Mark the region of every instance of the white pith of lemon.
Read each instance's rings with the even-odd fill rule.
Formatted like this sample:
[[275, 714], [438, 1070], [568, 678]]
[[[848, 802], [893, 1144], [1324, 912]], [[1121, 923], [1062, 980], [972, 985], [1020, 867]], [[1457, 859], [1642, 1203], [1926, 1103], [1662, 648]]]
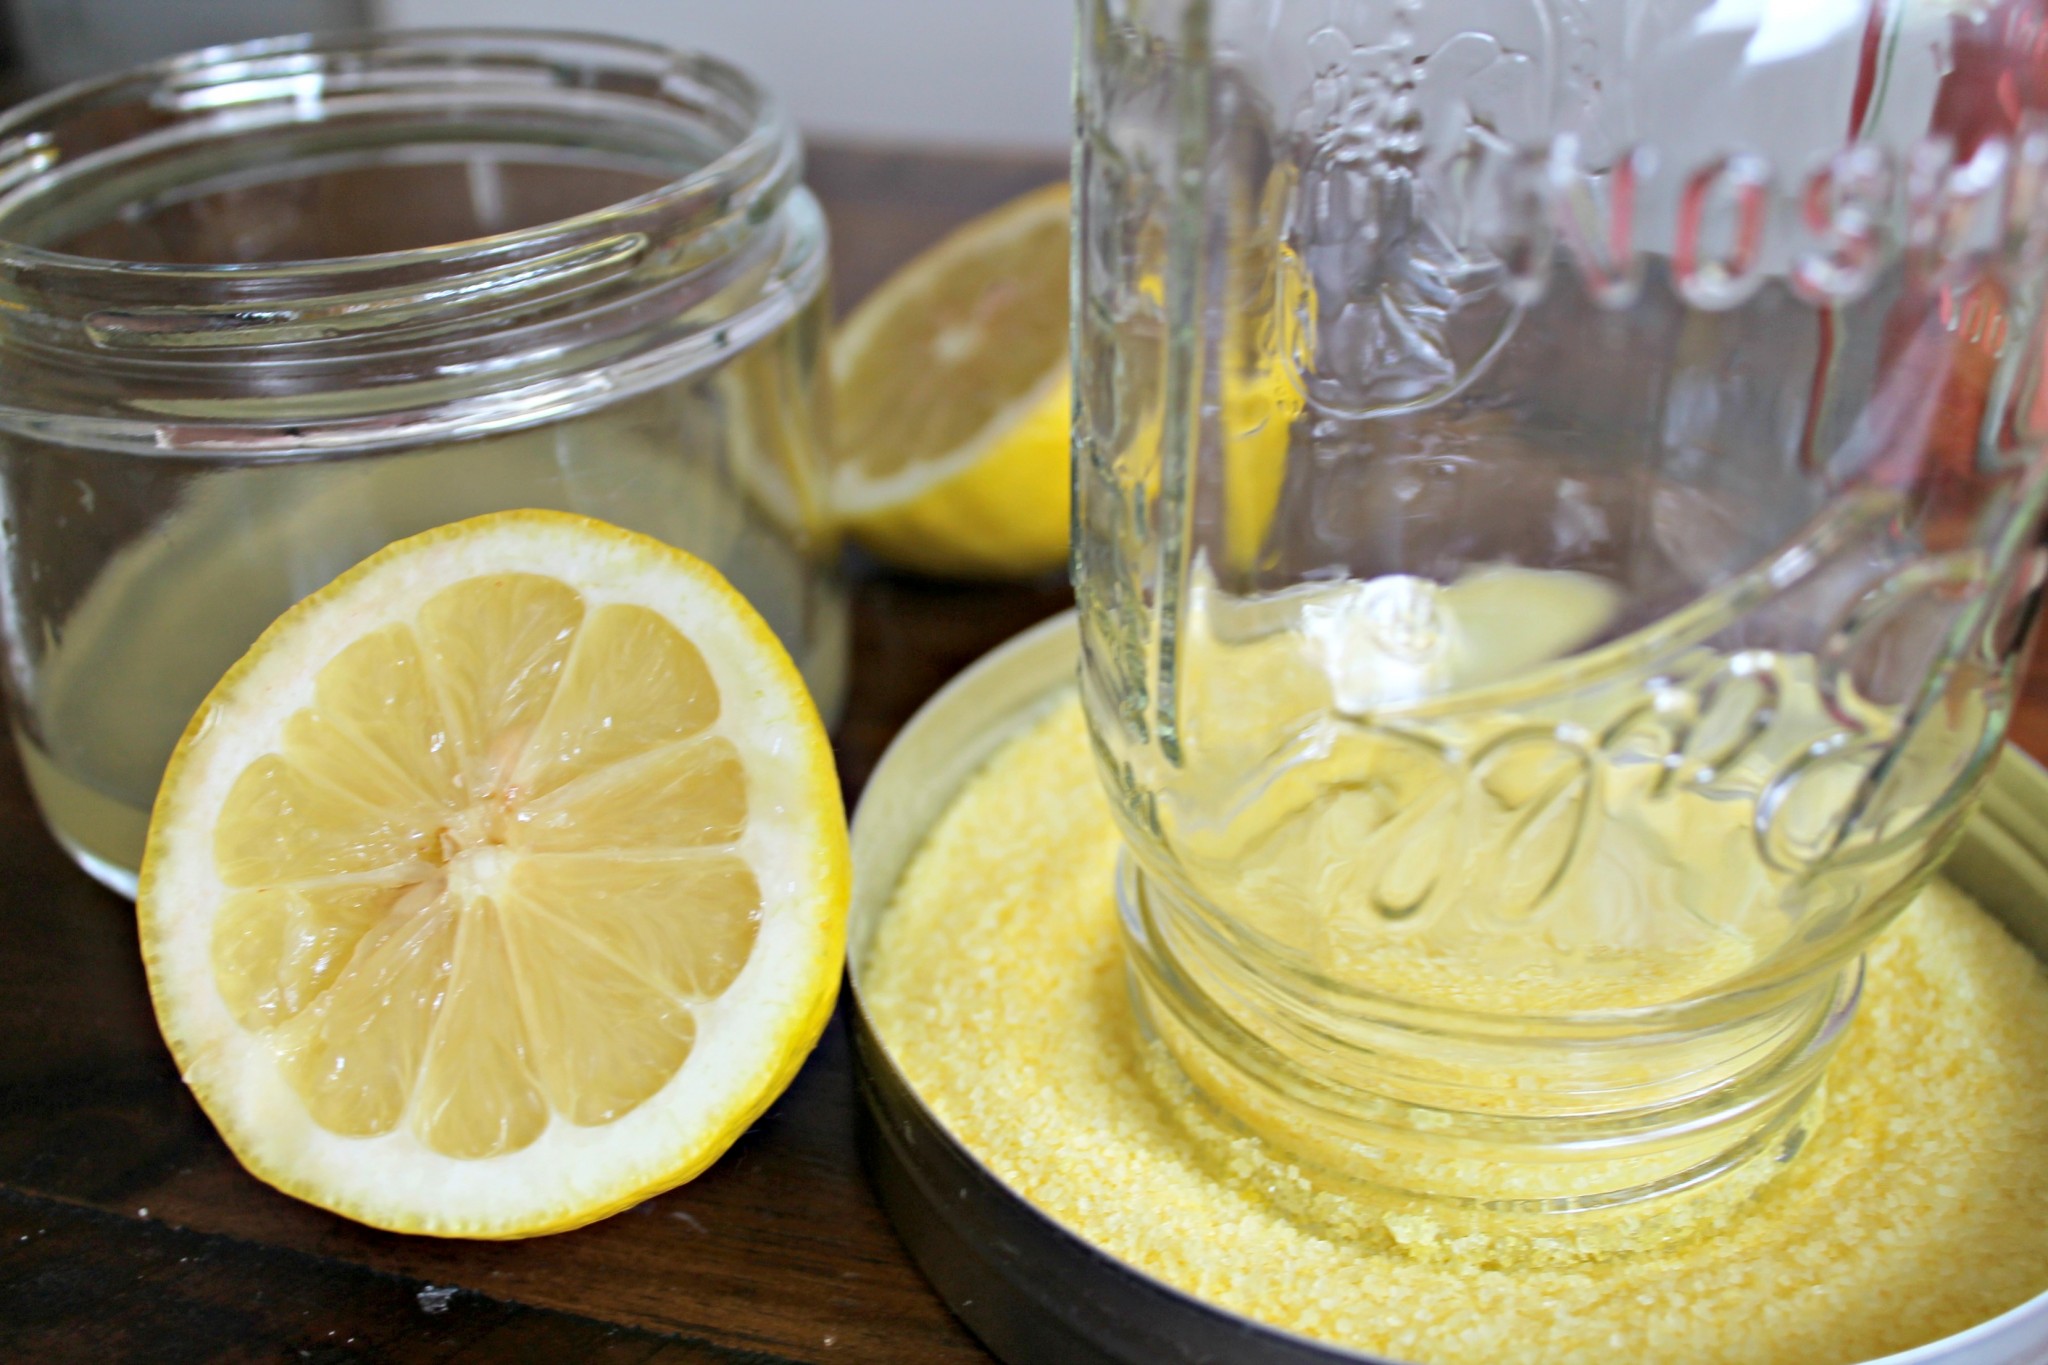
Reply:
[[449, 525], [388, 547], [280, 617], [203, 703], [169, 765], [152, 820], [136, 909], [158, 1022], [186, 1079], [244, 1166], [275, 1187], [358, 1220], [406, 1232], [507, 1238], [579, 1226], [687, 1179], [711, 1163], [781, 1091], [815, 1041], [832, 1006], [842, 957], [848, 869], [843, 809], [825, 733], [793, 664], [756, 613], [709, 566], [655, 541], [566, 513], [510, 512]]

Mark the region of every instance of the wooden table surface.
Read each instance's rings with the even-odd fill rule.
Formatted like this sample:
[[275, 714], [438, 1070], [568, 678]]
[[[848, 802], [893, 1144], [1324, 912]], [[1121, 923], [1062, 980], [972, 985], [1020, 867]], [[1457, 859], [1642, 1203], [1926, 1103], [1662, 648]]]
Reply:
[[[150, 1014], [129, 905], [75, 871], [42, 830], [9, 747], [0, 759], [0, 1358], [50, 1360], [229, 1360], [845, 1362], [939, 1365], [990, 1359], [928, 1289], [896, 1241], [859, 1168], [853, 1138], [854, 1095], [844, 1023], [836, 1019], [790, 1091], [713, 1169], [691, 1184], [585, 1230], [518, 1243], [469, 1243], [390, 1235], [355, 1225], [273, 1192], [240, 1171], [180, 1082]], [[924, 698], [983, 651], [1070, 602], [1063, 584], [967, 588], [893, 578], [856, 563], [853, 686], [837, 746], [849, 801], [855, 797], [888, 740]], [[832, 216], [837, 293], [848, 302], [957, 221], [1063, 173], [1057, 161], [883, 154], [842, 148], [815, 152], [810, 176]], [[2048, 754], [2048, 687], [2035, 669], [2013, 735], [2036, 755]]]

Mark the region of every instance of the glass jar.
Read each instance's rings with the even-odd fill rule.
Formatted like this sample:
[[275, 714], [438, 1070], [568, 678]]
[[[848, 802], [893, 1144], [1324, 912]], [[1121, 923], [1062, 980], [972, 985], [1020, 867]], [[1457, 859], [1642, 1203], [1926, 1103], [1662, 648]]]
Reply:
[[2048, 480], [2040, 298], [2048, 276], [2048, 4], [1910, 5], [1606, 0], [1087, 0], [1078, 95], [1076, 559], [1089, 722], [1128, 849], [1122, 894], [1129, 958], [1146, 1018], [1209, 1103], [1320, 1171], [1432, 1202], [1550, 1219], [1621, 1208], [1639, 1233], [1646, 1199], [1787, 1159], [1816, 1122], [1824, 1068], [1855, 1005], [1861, 951], [1938, 865], [2000, 743], [2043, 569], [2037, 547]]
[[795, 657], [829, 720], [843, 693], [845, 629], [834, 536], [823, 515], [821, 354], [826, 311], [826, 226], [800, 179], [797, 137], [773, 101], [744, 74], [717, 60], [620, 40], [525, 33], [448, 31], [285, 39], [204, 51], [58, 91], [0, 117], [0, 605], [13, 723], [32, 788], [56, 837], [95, 877], [130, 894], [151, 802], [167, 755], [204, 692], [280, 611], [389, 541], [469, 515], [525, 506], [570, 509], [656, 536], [715, 564], [758, 608]]

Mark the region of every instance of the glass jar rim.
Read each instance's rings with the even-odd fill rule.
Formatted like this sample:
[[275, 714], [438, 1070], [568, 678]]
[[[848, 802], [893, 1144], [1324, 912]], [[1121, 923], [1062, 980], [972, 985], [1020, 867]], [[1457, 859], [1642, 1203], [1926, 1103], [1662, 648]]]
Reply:
[[[151, 279], [169, 274], [222, 280], [391, 266], [455, 266], [506, 255], [622, 212], [737, 191], [766, 178], [795, 177], [797, 136], [779, 101], [744, 70], [713, 55], [620, 36], [570, 30], [467, 26], [286, 35], [196, 49], [60, 86], [0, 113], [0, 266]], [[747, 124], [744, 132], [710, 161], [639, 194], [573, 215], [468, 239], [408, 249], [258, 263], [230, 262], [166, 265], [71, 253], [19, 241], [8, 234], [9, 217], [51, 189], [58, 160], [47, 126], [56, 120], [113, 103], [124, 94], [162, 95], [177, 110], [251, 104], [221, 97], [239, 84], [269, 89], [280, 109], [288, 95], [295, 109], [303, 109], [306, 93], [324, 94], [331, 72], [320, 64], [336, 58], [410, 53], [446, 58], [442, 70], [456, 71], [455, 58], [559, 58], [572, 53], [705, 78], [735, 100]], [[253, 122], [238, 119], [238, 130], [247, 131]]]
[[[824, 290], [826, 227], [800, 180], [801, 151], [793, 123], [754, 78], [719, 58], [622, 38], [545, 30], [454, 28], [285, 37], [200, 50], [62, 88], [0, 117], [0, 380], [0, 430], [104, 449], [237, 460], [310, 458], [475, 435], [560, 418], [718, 363], [773, 332]], [[451, 241], [448, 226], [407, 216], [416, 196], [358, 181], [305, 219], [319, 230], [363, 203], [373, 232], [356, 254], [317, 254], [298, 244], [242, 249], [237, 212], [263, 237], [264, 211], [233, 208], [238, 191], [346, 170], [489, 164], [585, 166], [611, 176], [577, 201], [535, 204]], [[161, 260], [75, 255], [78, 237], [171, 209], [202, 216], [224, 204], [226, 222]], [[398, 240], [374, 235], [385, 205]]]

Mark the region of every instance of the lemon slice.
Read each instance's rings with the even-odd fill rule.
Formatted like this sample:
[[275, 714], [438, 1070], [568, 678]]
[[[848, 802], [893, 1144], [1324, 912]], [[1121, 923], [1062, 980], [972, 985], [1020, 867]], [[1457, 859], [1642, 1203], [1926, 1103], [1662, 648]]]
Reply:
[[1027, 576], [1060, 567], [1066, 556], [1069, 494], [1068, 277], [1068, 194], [1063, 183], [1038, 190], [970, 222], [912, 261], [869, 296], [839, 328], [831, 351], [837, 455], [833, 502], [856, 538], [876, 556], [901, 567], [952, 576]]
[[241, 1162], [266, 1183], [335, 1212], [394, 1231], [514, 1237], [580, 1226], [689, 1178], [711, 1163], [784, 1088], [819, 1034], [837, 991], [849, 873], [843, 809], [824, 731], [796, 670], [757, 614], [707, 565], [655, 541], [585, 518], [529, 510], [459, 522], [390, 546], [284, 614], [214, 688], [173, 755], [155, 808], [137, 897], [140, 936], [158, 1020], [185, 1078]]
[[[833, 504], [856, 538], [878, 557], [899, 567], [953, 577], [1024, 577], [1059, 568], [1069, 549], [1071, 386], [1068, 363], [1069, 226], [1067, 188], [1054, 184], [966, 224], [906, 266], [865, 301], [843, 325], [832, 348], [838, 455]], [[1298, 371], [1308, 287], [1291, 252], [1277, 245], [1247, 253], [1244, 293], [1228, 318], [1230, 363], [1222, 376], [1219, 427], [1225, 497], [1222, 552], [1235, 569], [1254, 564], [1279, 501], [1286, 469], [1290, 426], [1306, 407]], [[1140, 417], [1130, 447], [1148, 454], [1162, 436], [1156, 402]], [[1137, 289], [1163, 317], [1158, 277], [1148, 276]]]

